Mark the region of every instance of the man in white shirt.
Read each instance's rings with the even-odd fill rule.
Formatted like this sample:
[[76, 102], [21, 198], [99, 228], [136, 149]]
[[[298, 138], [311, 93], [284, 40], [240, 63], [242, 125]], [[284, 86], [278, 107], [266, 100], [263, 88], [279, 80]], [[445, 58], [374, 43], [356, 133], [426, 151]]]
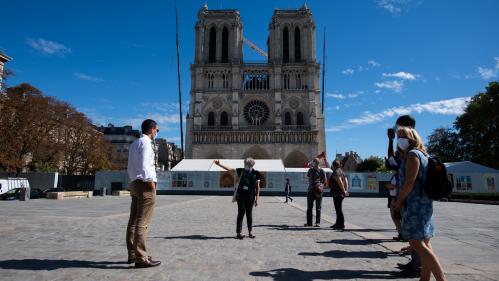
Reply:
[[142, 136], [131, 144], [129, 151], [128, 166], [127, 170], [130, 181], [131, 193], [132, 200], [129, 220], [127, 229], [126, 238], [128, 254], [128, 263], [135, 263], [135, 268], [142, 268], [158, 266], [162, 262], [153, 260], [147, 254], [146, 248], [147, 230], [152, 218], [153, 211], [156, 201], [156, 185], [157, 179], [155, 167], [155, 156], [153, 146], [153, 141], [159, 131], [159, 128], [154, 120], [148, 119], [142, 122], [141, 128], [142, 132]]

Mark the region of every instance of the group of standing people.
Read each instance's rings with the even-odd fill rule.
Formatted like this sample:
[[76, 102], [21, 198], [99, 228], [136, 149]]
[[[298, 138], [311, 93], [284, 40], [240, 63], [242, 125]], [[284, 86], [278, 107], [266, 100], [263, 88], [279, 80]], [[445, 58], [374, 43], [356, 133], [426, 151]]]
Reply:
[[333, 172], [328, 178], [325, 171], [319, 166], [320, 162], [318, 158], [314, 158], [311, 163], [312, 167], [308, 170], [307, 174], [309, 181], [307, 193], [307, 203], [306, 222], [304, 226], [312, 226], [313, 214], [313, 208], [315, 203], [316, 214], [315, 219], [315, 227], [320, 227], [321, 217], [322, 200], [325, 187], [328, 187], [333, 198], [334, 206], [336, 214], [336, 222], [330, 228], [341, 230], [345, 229], [345, 222], [342, 205], [343, 205], [343, 199], [349, 195], [348, 190], [348, 180], [344, 172], [342, 171], [340, 162], [337, 160], [334, 161], [332, 167]]
[[[395, 171], [390, 187], [391, 193], [389, 205], [393, 219], [399, 234], [396, 238], [408, 241], [413, 252], [411, 263], [400, 266], [410, 275], [415, 273], [420, 275], [420, 280], [430, 280], [432, 273], [437, 281], [446, 280], [442, 267], [429, 241], [434, 235], [434, 226], [432, 221], [433, 207], [432, 200], [424, 193], [422, 185], [428, 166], [428, 155], [421, 139], [415, 128], [415, 119], [408, 115], [399, 117], [394, 128], [388, 130], [389, 145], [388, 150], [387, 167]], [[159, 131], [157, 123], [149, 118], [141, 124], [142, 136], [130, 145], [127, 173], [131, 183], [131, 195], [132, 199], [126, 235], [126, 241], [128, 253], [128, 263], [135, 263], [136, 268], [157, 267], [162, 262], [153, 260], [151, 256], [147, 255], [146, 245], [147, 233], [156, 201], [156, 185], [157, 179], [154, 161], [153, 141]], [[328, 179], [325, 172], [319, 165], [319, 158], [312, 161], [307, 174], [309, 181], [307, 196], [306, 226], [312, 226], [313, 210], [314, 202], [316, 210], [315, 227], [320, 227], [322, 199], [325, 187], [330, 187], [336, 213], [336, 221], [332, 228], [341, 230], [345, 228], [345, 221], [342, 208], [344, 198], [348, 196], [348, 181], [337, 160], [332, 165], [333, 173]], [[246, 158], [244, 162], [244, 168], [234, 169], [223, 164], [217, 159], [213, 163], [237, 175], [238, 181], [235, 190], [235, 197], [238, 207], [236, 230], [236, 238], [243, 239], [242, 226], [244, 216], [246, 216], [249, 238], [255, 238], [252, 232], [252, 209], [259, 205], [261, 174], [254, 168], [255, 162], [252, 158]], [[286, 202], [290, 199], [291, 185], [286, 178]], [[397, 138], [396, 151], [392, 150], [396, 134]]]
[[[398, 118], [394, 127], [389, 129], [387, 133], [389, 141], [388, 146], [388, 157], [386, 161], [386, 167], [394, 171], [391, 182], [387, 186], [390, 190], [389, 202], [390, 212], [398, 233], [396, 240], [408, 241], [411, 254], [411, 261], [407, 264], [397, 264], [402, 269], [401, 273], [407, 277], [413, 277], [420, 276], [420, 280], [430, 280], [432, 273], [437, 281], [447, 280], [438, 258], [433, 250], [430, 240], [434, 235], [435, 231], [433, 223], [433, 201], [424, 193], [422, 185], [425, 181], [428, 167], [428, 154], [421, 138], [415, 129], [416, 120], [411, 115], [403, 115]], [[395, 152], [393, 148], [395, 136], [397, 137]]]

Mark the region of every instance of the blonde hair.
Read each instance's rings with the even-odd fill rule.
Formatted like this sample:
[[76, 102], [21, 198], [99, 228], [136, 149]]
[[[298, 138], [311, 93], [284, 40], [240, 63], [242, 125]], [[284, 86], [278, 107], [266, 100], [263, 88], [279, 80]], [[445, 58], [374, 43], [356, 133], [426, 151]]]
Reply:
[[409, 149], [407, 150], [415, 149], [419, 150], [425, 153], [427, 152], [424, 144], [421, 138], [415, 129], [409, 127], [399, 126], [397, 130], [397, 133], [401, 132], [409, 141]]
[[248, 165], [252, 167], [255, 165], [255, 162], [253, 158], [247, 158], [244, 160], [244, 164]]

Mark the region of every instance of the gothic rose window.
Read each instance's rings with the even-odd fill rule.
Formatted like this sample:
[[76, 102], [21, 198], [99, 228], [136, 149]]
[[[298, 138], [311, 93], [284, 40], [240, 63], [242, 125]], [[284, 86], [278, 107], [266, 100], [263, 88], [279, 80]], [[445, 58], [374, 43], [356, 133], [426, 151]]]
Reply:
[[255, 126], [261, 125], [265, 123], [269, 116], [269, 110], [266, 104], [260, 101], [251, 101], [245, 106], [244, 111], [244, 116], [248, 123]]

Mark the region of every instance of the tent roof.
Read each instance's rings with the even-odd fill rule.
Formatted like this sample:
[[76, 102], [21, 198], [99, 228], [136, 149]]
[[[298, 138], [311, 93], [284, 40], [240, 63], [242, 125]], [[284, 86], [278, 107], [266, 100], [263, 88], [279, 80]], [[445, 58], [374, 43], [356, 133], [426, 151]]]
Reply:
[[[223, 169], [214, 164], [214, 159], [184, 159], [176, 165], [176, 166], [171, 170], [175, 172], [182, 171], [222, 171]], [[259, 171], [266, 172], [284, 172], [285, 170], [284, 166], [281, 159], [255, 159], [255, 169]], [[235, 168], [244, 168], [244, 159], [220, 159], [221, 163], [227, 166]]]
[[460, 162], [452, 162], [444, 163], [446, 166], [448, 174], [449, 173], [499, 173], [499, 171], [495, 169], [488, 167], [475, 163], [468, 161], [464, 161]]

